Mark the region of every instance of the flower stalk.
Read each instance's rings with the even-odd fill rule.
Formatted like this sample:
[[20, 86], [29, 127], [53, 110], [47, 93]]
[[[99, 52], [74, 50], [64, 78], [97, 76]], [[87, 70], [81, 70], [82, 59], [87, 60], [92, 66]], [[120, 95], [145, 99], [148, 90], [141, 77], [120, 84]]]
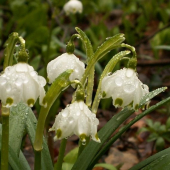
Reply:
[[8, 148], [9, 142], [9, 117], [10, 109], [3, 106], [2, 106], [1, 110], [2, 114], [2, 138], [1, 153], [1, 170], [8, 170], [8, 162], [9, 146]]

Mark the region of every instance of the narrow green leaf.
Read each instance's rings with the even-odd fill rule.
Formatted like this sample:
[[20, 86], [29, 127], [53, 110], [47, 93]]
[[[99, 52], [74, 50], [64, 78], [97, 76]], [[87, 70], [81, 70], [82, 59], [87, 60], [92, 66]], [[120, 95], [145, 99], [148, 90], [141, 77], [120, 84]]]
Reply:
[[98, 133], [98, 135], [101, 141], [101, 143], [97, 143], [94, 141], [90, 141], [90, 142], [86, 147], [78, 158], [72, 169], [72, 170], [76, 170], [80, 169], [83, 170], [87, 170], [89, 165], [90, 165], [91, 161], [100, 150], [102, 146], [108, 139], [113, 133], [128, 117], [134, 113], [134, 110], [131, 110], [125, 109], [120, 112], [112, 117], [107, 123]]
[[[22, 152], [20, 150], [19, 157], [17, 155], [10, 145], [9, 143], [9, 163], [12, 168], [12, 169], [16, 170], [20, 170], [22, 169], [27, 170], [31, 170], [28, 164], [28, 163], [25, 158]], [[0, 141], [1, 141], [2, 135], [2, 126], [0, 123]], [[1, 149], [1, 142], [0, 143], [0, 151]]]
[[74, 164], [77, 159], [78, 151], [79, 148], [77, 147], [75, 148], [68, 153], [64, 158], [64, 162], [71, 163], [73, 164], [73, 162]]
[[85, 33], [86, 32], [84, 32], [79, 28], [77, 27], [75, 28], [77, 32], [78, 32], [81, 37], [81, 38], [86, 50], [87, 59], [87, 63], [91, 57], [92, 57], [94, 52], [93, 53], [93, 48], [89, 39]]
[[100, 164], [96, 164], [95, 167], [102, 167], [108, 170], [116, 170], [118, 169], [114, 166], [110, 164], [104, 163], [98, 163]]
[[169, 170], [170, 168], [169, 160], [170, 158], [170, 148], [168, 148], [150, 157], [134, 166], [129, 170]]
[[160, 88], [159, 88], [149, 93], [142, 98], [139, 105], [139, 108], [143, 107], [144, 105], [150, 101], [150, 99], [151, 99], [160, 93], [165, 91], [167, 88], [168, 87], [162, 87]]
[[46, 107], [42, 106], [40, 112], [39, 116], [38, 121], [37, 127], [35, 140], [34, 145], [34, 149], [37, 151], [41, 151], [42, 149], [42, 145], [43, 133], [46, 119], [50, 109], [53, 104], [61, 92], [65, 90], [71, 83], [69, 79], [69, 77], [72, 72], [72, 70], [67, 70], [58, 76], [53, 83], [46, 94], [46, 95], [43, 101], [45, 105], [47, 105]]
[[153, 106], [152, 105], [149, 109], [138, 115], [130, 122], [119, 130], [119, 132], [114, 135], [115, 136], [111, 138], [105, 145], [97, 154], [96, 156], [92, 161], [90, 166], [89, 167], [89, 168], [93, 167], [98, 160], [102, 155], [105, 151], [106, 152], [113, 143], [126, 131], [135, 123], [142, 118], [151, 112], [170, 101], [170, 97], [168, 98], [167, 98]]
[[[34, 114], [30, 108], [29, 107], [27, 120], [26, 124], [26, 128], [32, 144], [33, 145], [35, 138], [36, 127], [37, 121]], [[48, 148], [47, 144], [45, 139], [43, 139], [43, 149], [41, 155], [41, 161], [42, 159], [41, 164], [42, 170], [49, 170], [53, 169], [53, 165], [52, 163], [50, 154]]]
[[20, 150], [23, 136], [24, 136], [26, 125], [28, 111], [28, 107], [24, 104], [23, 103], [19, 103], [18, 105], [13, 107], [10, 109], [9, 122], [10, 126], [9, 127], [9, 143], [11, 147], [12, 147], [14, 152], [18, 155], [19, 155]]

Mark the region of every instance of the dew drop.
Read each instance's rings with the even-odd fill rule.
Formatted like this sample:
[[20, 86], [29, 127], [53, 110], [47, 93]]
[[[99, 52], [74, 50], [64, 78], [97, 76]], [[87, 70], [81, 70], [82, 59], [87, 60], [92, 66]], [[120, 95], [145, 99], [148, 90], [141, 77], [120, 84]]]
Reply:
[[82, 141], [82, 145], [86, 145], [86, 141]]
[[17, 78], [15, 81], [15, 83], [17, 86], [21, 86], [22, 84], [22, 79], [21, 78]]
[[126, 76], [129, 78], [132, 77], [132, 76], [134, 72], [132, 69], [128, 69], [126, 72]]
[[72, 124], [74, 122], [74, 118], [73, 117], [69, 117], [68, 120], [69, 120], [69, 124]]
[[6, 78], [2, 77], [0, 77], [0, 83], [1, 85], [5, 85], [7, 81], [6, 82]]
[[123, 88], [126, 93], [130, 93], [134, 92], [135, 88], [135, 86], [131, 84], [126, 84]]
[[115, 82], [117, 86], [121, 86], [123, 83], [123, 79], [119, 77], [118, 76], [115, 80]]
[[8, 84], [6, 86], [6, 91], [9, 92], [11, 91], [11, 86], [12, 85]]
[[67, 111], [63, 111], [62, 114], [63, 117], [67, 117], [68, 113]]

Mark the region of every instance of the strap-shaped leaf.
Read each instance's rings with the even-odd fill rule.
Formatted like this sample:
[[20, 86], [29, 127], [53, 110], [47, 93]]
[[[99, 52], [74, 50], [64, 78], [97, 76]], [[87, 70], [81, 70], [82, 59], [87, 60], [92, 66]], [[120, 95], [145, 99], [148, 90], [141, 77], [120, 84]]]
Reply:
[[72, 170], [76, 170], [80, 169], [83, 170], [87, 170], [88, 166], [90, 165], [91, 161], [99, 151], [104, 143], [105, 143], [115, 130], [127, 119], [130, 115], [134, 113], [134, 110], [131, 110], [125, 109], [120, 112], [112, 117], [106, 125], [100, 130], [98, 134], [101, 141], [101, 143], [97, 143], [93, 141], [90, 141], [90, 142], [86, 147], [78, 158], [72, 169]]
[[91, 57], [92, 57], [94, 52], [93, 53], [93, 48], [89, 39], [87, 36], [80, 28], [77, 27], [75, 28], [77, 32], [78, 32], [81, 37], [83, 43], [85, 47], [86, 51], [87, 59], [87, 63]]
[[109, 148], [122, 134], [126, 131], [135, 123], [142, 118], [156, 109], [170, 101], [170, 97], [166, 99], [164, 99], [164, 100], [149, 108], [149, 109], [138, 115], [130, 122], [119, 130], [119, 132], [114, 135], [105, 145], [97, 154], [93, 160], [92, 161], [90, 167], [89, 165], [89, 169], [93, 167], [98, 160]]
[[9, 143], [12, 147], [14, 152], [18, 155], [19, 155], [20, 150], [23, 136], [24, 136], [26, 125], [27, 116], [28, 112], [28, 108], [25, 104], [21, 103], [20, 103], [16, 106], [11, 108], [9, 118], [9, 125], [10, 123], [9, 130]]
[[[20, 170], [22, 169], [27, 170], [31, 170], [28, 164], [28, 163], [25, 158], [22, 152], [20, 150], [19, 157], [18, 156], [13, 149], [9, 143], [9, 163], [13, 170]], [[0, 141], [1, 141], [2, 135], [2, 126], [0, 123]], [[1, 149], [1, 142], [0, 143], [0, 151]]]
[[94, 57], [97, 62], [99, 59], [100, 59], [109, 52], [114, 49], [120, 47], [120, 44], [125, 40], [124, 35], [125, 34], [119, 34], [115, 35], [116, 36], [106, 38], [106, 41], [100, 46], [99, 46], [94, 54], [93, 59]]
[[150, 101], [150, 99], [151, 99], [160, 93], [165, 91], [167, 88], [168, 87], [163, 87], [159, 88], [149, 93], [142, 98], [140, 102], [139, 107], [140, 108]]
[[[37, 123], [37, 119], [36, 119], [34, 114], [30, 108], [29, 107], [27, 120], [26, 124], [26, 128], [32, 144], [33, 145], [35, 138], [36, 127]], [[51, 170], [53, 169], [53, 165], [51, 159], [51, 158], [47, 144], [45, 139], [43, 137], [43, 149], [41, 155], [41, 161], [42, 159], [41, 164], [42, 170]]]
[[170, 148], [168, 148], [154, 155], [139, 163], [130, 169], [131, 170], [169, 170], [170, 168], [169, 160], [170, 158]]
[[72, 70], [67, 70], [58, 76], [53, 83], [47, 93], [43, 101], [47, 106], [45, 107], [42, 106], [40, 112], [37, 125], [36, 134], [34, 144], [34, 150], [39, 151], [43, 150], [42, 149], [43, 133], [46, 119], [50, 109], [53, 104], [61, 92], [67, 88], [71, 83], [69, 79], [70, 74], [74, 71]]

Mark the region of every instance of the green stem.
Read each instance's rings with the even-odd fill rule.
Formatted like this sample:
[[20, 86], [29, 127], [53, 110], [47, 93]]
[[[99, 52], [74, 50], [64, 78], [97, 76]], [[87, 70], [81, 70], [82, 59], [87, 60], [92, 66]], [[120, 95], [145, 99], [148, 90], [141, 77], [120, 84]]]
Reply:
[[78, 158], [80, 155], [84, 149], [88, 144], [90, 140], [90, 137], [86, 137], [86, 143], [82, 143], [81, 139], [80, 141], [79, 139], [79, 145]]
[[62, 166], [64, 155], [67, 142], [67, 139], [62, 139], [60, 147], [59, 154], [57, 162], [56, 167], [57, 170], [62, 170]]
[[9, 117], [10, 109], [2, 106], [2, 111], [1, 109], [2, 113], [2, 139], [1, 144], [2, 142], [1, 149], [1, 170], [8, 170], [8, 161], [9, 145], [8, 147], [9, 143]]
[[101, 90], [101, 86], [103, 78], [110, 72], [111, 72], [119, 61], [126, 55], [130, 53], [130, 51], [123, 51], [121, 52], [120, 52], [114, 56], [112, 58], [108, 63], [105, 68], [100, 78], [97, 91], [95, 97], [92, 107], [92, 112], [96, 114], [97, 112], [97, 111], [100, 101], [102, 97]]
[[11, 34], [8, 39], [5, 45], [6, 45], [6, 47], [4, 53], [4, 59], [3, 70], [7, 67], [13, 64], [13, 55], [16, 43], [17, 43], [18, 39], [18, 33], [15, 32]]
[[41, 151], [36, 151], [34, 152], [35, 156], [34, 169], [35, 170], [41, 170]]
[[87, 92], [86, 102], [86, 104], [90, 109], [92, 101], [92, 97], [94, 82], [94, 71], [95, 71], [94, 67], [93, 67], [90, 72], [91, 72], [91, 73], [88, 78], [87, 90], [86, 94]]

